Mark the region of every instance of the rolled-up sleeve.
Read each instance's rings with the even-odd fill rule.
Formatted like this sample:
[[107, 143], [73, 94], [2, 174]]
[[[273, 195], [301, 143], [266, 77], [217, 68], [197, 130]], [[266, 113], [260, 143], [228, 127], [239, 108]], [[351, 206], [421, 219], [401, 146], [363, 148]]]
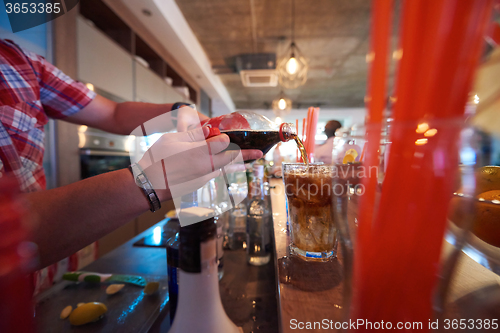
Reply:
[[82, 83], [74, 80], [65, 74], [59, 69], [50, 63], [44, 58], [36, 54], [27, 52], [27, 56], [32, 60], [38, 79], [40, 87], [40, 100], [47, 115], [52, 118], [61, 119], [76, 113], [84, 108], [95, 98], [96, 94], [88, 88]]

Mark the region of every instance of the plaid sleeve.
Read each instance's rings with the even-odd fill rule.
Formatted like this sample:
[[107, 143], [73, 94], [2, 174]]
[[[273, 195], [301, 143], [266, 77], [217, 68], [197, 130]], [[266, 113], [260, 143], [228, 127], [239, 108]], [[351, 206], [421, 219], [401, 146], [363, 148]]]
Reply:
[[60, 119], [74, 114], [82, 109], [90, 103], [96, 96], [95, 92], [91, 91], [82, 83], [74, 80], [40, 56], [33, 53], [26, 52], [28, 57], [33, 61], [36, 69], [40, 87], [40, 99], [47, 115], [52, 118]]

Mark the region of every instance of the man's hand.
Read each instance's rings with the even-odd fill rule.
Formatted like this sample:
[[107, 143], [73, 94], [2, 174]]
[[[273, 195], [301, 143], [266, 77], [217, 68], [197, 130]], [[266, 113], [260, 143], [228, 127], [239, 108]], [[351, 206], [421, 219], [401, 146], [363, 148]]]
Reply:
[[165, 197], [178, 197], [184, 194], [190, 193], [204, 185], [209, 180], [218, 176], [221, 168], [231, 164], [239, 164], [243, 165], [243, 161], [260, 158], [263, 153], [259, 150], [239, 150], [224, 151], [229, 145], [229, 137], [223, 134], [208, 138], [209, 129], [205, 127], [185, 132], [164, 134], [144, 155], [138, 163], [145, 171], [148, 178], [159, 195], [161, 199]]
[[210, 118], [199, 112], [197, 112], [195, 108], [191, 108], [190, 106], [184, 106], [176, 110], [171, 110], [172, 117], [177, 119], [177, 132], [185, 132], [189, 130], [193, 129], [199, 126], [201, 122]]

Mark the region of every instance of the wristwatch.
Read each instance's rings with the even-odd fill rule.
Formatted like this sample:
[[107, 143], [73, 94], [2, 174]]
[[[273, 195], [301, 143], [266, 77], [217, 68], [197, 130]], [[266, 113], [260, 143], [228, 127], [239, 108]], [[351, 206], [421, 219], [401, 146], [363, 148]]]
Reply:
[[149, 203], [151, 212], [155, 212], [161, 208], [161, 203], [151, 183], [144, 172], [142, 168], [136, 162], [128, 167], [130, 171], [135, 179], [135, 184], [141, 188]]
[[189, 103], [181, 102], [177, 102], [172, 105], [171, 111], [174, 111], [184, 106], [188, 106], [192, 105]]

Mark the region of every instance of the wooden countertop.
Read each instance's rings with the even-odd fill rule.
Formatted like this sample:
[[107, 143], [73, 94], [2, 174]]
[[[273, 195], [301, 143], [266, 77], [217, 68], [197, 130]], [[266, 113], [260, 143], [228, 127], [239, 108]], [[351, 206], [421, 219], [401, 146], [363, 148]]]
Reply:
[[[282, 179], [272, 179], [270, 185], [275, 187], [271, 192], [275, 241], [275, 254], [276, 276], [278, 288], [278, 312], [281, 332], [293, 332], [291, 320], [299, 322], [320, 322], [324, 319], [335, 320], [340, 320], [342, 312], [342, 258], [340, 252], [338, 260], [327, 263], [311, 263], [289, 256], [289, 236], [286, 223], [287, 216], [284, 189]], [[477, 263], [466, 255], [461, 253], [454, 277], [450, 287], [449, 302], [453, 303], [463, 296], [491, 285], [500, 285], [500, 277]], [[443, 253], [448, 253], [452, 246], [445, 242]], [[307, 330], [313, 332], [322, 330]]]

